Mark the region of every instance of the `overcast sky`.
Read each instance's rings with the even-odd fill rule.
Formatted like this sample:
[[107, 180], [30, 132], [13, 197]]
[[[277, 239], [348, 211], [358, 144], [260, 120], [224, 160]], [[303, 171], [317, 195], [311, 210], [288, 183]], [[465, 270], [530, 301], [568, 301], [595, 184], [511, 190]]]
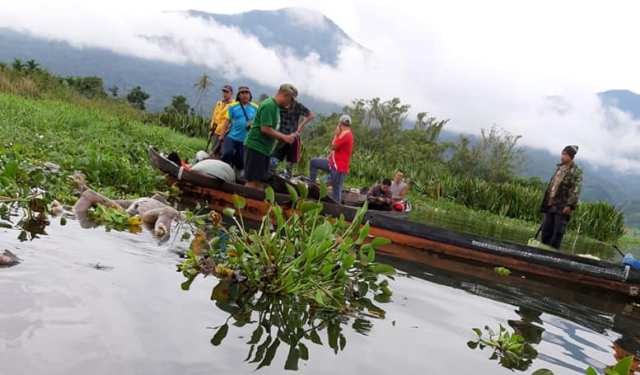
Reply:
[[[514, 133], [523, 135], [523, 143], [557, 152], [566, 144], [581, 145], [580, 156], [605, 166], [640, 171], [637, 147], [640, 142], [640, 124], [623, 113], [606, 113], [594, 93], [602, 90], [622, 88], [640, 92], [640, 50], [637, 46], [637, 18], [640, 13], [639, 1], [424, 1], [252, 1], [179, 0], [89, 2], [85, 1], [23, 1], [1, 0], [0, 25], [51, 38], [71, 41], [74, 45], [109, 48], [122, 53], [177, 62], [191, 61], [224, 70], [229, 76], [246, 76], [274, 86], [283, 81], [291, 81], [308, 94], [341, 103], [356, 97], [398, 97], [411, 104], [413, 112], [428, 111], [439, 117], [451, 118], [450, 129], [477, 134], [481, 128], [496, 124]], [[266, 49], [254, 38], [247, 37], [241, 31], [195, 20], [188, 20], [164, 11], [194, 9], [220, 13], [235, 13], [253, 9], [276, 9], [291, 6], [302, 7], [326, 14], [355, 40], [372, 51], [370, 55], [349, 47], [343, 50], [337, 67], [322, 65], [314, 55], [300, 58]], [[139, 37], [141, 35], [171, 35], [186, 48], [179, 51], [168, 51]], [[550, 94], [565, 97], [567, 110], [561, 114], [551, 110], [544, 98]], [[314, 12], [299, 12], [300, 21], [311, 27], [322, 28], [322, 23]], [[213, 35], [220, 41], [211, 43]]]

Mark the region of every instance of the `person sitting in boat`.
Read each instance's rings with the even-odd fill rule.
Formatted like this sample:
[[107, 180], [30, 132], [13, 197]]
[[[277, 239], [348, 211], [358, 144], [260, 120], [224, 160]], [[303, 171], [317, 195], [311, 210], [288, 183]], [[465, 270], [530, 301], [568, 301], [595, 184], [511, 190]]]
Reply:
[[240, 86], [238, 90], [236, 101], [229, 104], [225, 117], [225, 122], [223, 126], [228, 129], [224, 138], [221, 160], [235, 168], [238, 172], [244, 170], [244, 142], [251, 124], [255, 117], [258, 108], [257, 104], [252, 102], [252, 95], [248, 87]]
[[561, 153], [561, 163], [557, 165], [556, 171], [550, 180], [543, 199], [541, 210], [544, 214], [544, 220], [541, 227], [542, 235], [542, 243], [550, 246], [559, 249], [567, 226], [573, 213], [577, 207], [582, 183], [582, 171], [574, 161], [575, 156], [578, 151], [578, 146], [566, 146]]
[[409, 190], [409, 184], [404, 181], [404, 173], [402, 170], [398, 170], [394, 176], [394, 178], [391, 182], [390, 189], [392, 195], [393, 205], [393, 209], [397, 211], [404, 211], [406, 207], [406, 202], [405, 197]]
[[368, 205], [369, 208], [374, 210], [389, 211], [392, 209], [393, 202], [392, 193], [390, 189], [391, 183], [391, 179], [385, 178], [382, 182], [376, 185], [371, 189], [369, 191], [367, 195]]

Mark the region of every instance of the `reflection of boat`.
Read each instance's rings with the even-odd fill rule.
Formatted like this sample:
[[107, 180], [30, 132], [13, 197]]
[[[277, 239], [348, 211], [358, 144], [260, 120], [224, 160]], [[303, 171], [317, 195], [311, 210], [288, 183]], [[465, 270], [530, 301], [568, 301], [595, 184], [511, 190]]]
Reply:
[[[404, 246], [401, 251], [391, 246], [384, 250], [396, 256], [408, 259], [420, 255], [420, 250], [443, 254], [449, 257], [467, 259], [493, 266], [501, 266], [525, 273], [539, 275], [555, 282], [555, 286], [559, 286], [558, 281], [596, 289], [610, 290], [634, 298], [639, 298], [640, 290], [640, 271], [618, 264], [592, 259], [587, 259], [572, 255], [547, 251], [516, 244], [497, 241], [473, 235], [460, 233], [385, 215], [378, 212], [368, 212], [366, 218], [371, 226], [370, 234], [388, 238], [396, 245]], [[219, 210], [233, 205], [233, 195], [237, 194], [246, 198], [246, 206], [242, 211], [243, 216], [251, 220], [260, 220], [268, 209], [264, 192], [233, 183], [227, 183], [215, 177], [182, 168], [162, 155], [156, 150], [150, 147], [149, 154], [153, 166], [165, 174], [171, 183], [176, 183], [185, 196], [205, 201], [211, 209]], [[324, 214], [337, 217], [343, 215], [346, 220], [352, 220], [358, 208], [333, 203], [330, 199], [323, 199]], [[284, 181], [276, 180], [273, 184], [276, 202], [285, 207], [291, 204]], [[317, 187], [310, 186], [310, 197], [318, 197]]]

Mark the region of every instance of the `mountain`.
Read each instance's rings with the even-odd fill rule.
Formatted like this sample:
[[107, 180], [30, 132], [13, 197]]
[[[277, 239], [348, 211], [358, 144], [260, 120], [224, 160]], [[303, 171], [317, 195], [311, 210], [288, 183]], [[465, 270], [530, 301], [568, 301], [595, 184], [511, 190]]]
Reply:
[[[191, 104], [195, 104], [197, 95], [193, 85], [204, 72], [214, 81], [214, 89], [203, 101], [203, 111], [207, 110], [219, 95], [219, 88], [228, 82], [235, 86], [246, 85], [252, 89], [254, 96], [273, 93], [277, 89], [242, 77], [230, 82], [222, 74], [204, 66], [193, 64], [177, 64], [135, 57], [100, 48], [77, 48], [66, 42], [50, 40], [0, 27], [0, 61], [9, 62], [16, 58], [25, 60], [34, 59], [47, 69], [59, 75], [89, 76], [94, 75], [104, 78], [105, 87], [118, 86], [122, 94], [139, 85], [152, 96], [147, 103], [150, 111], [160, 111], [170, 103], [172, 96], [185, 95]], [[192, 10], [183, 13], [188, 17], [212, 20], [229, 27], [235, 27], [256, 38], [264, 45], [275, 50], [291, 52], [300, 58], [314, 52], [322, 62], [336, 64], [340, 47], [347, 45], [357, 45], [347, 34], [332, 21], [320, 13], [300, 8], [286, 8], [273, 11], [251, 11], [244, 13], [228, 15], [208, 13]], [[309, 96], [302, 92], [300, 100], [313, 110], [321, 113], [339, 111], [342, 106]], [[155, 36], [160, 41], [163, 36]]]
[[614, 107], [632, 115], [633, 118], [640, 120], [640, 95], [628, 90], [608, 90], [598, 94], [603, 104], [610, 107]]
[[318, 12], [302, 8], [286, 8], [272, 11], [255, 10], [237, 14], [218, 14], [192, 10], [186, 12], [187, 16], [208, 20], [212, 20], [225, 26], [234, 27], [245, 33], [256, 37], [265, 47], [283, 51], [291, 51], [295, 56], [303, 58], [312, 53], [317, 54], [321, 62], [332, 65], [336, 64], [340, 50], [344, 45], [359, 46], [337, 25], [330, 19]]

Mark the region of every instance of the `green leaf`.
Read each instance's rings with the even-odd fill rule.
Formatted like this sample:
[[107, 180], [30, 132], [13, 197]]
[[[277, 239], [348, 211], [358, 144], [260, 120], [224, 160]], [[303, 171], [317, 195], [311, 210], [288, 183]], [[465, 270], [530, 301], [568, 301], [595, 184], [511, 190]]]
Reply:
[[395, 269], [391, 266], [386, 264], [378, 263], [374, 265], [373, 266], [373, 270], [375, 273], [379, 273], [387, 275], [394, 275], [395, 273]]
[[234, 207], [239, 210], [245, 208], [246, 204], [246, 199], [240, 196], [241, 195], [233, 194], [232, 199]]
[[319, 187], [319, 195], [320, 201], [328, 195], [328, 188], [325, 182], [320, 182]]
[[269, 347], [262, 362], [261, 362], [257, 368], [258, 369], [270, 365], [277, 351], [277, 349], [280, 343], [280, 339], [276, 337], [276, 339]]
[[309, 353], [308, 349], [303, 343], [299, 343], [298, 348], [300, 354], [300, 358], [304, 360], [308, 360], [309, 358]]
[[223, 214], [228, 217], [232, 217], [235, 216], [235, 209], [228, 207], [223, 209]]
[[324, 300], [322, 291], [318, 290], [317, 290], [314, 296], [315, 301], [321, 306], [324, 306]]
[[331, 240], [333, 239], [329, 236], [332, 234], [333, 228], [329, 222], [325, 222], [315, 228], [311, 235], [310, 239], [312, 244], [321, 242], [328, 239]]
[[2, 176], [7, 178], [14, 179], [16, 178], [18, 168], [18, 164], [16, 160], [11, 160], [5, 164], [4, 169]]
[[482, 337], [482, 333], [481, 329], [477, 328], [473, 328], [473, 330], [472, 328], [473, 332], [475, 332], [478, 337]]
[[182, 283], [181, 284], [181, 289], [184, 290], [189, 290], [190, 287], [197, 275], [197, 272], [196, 274], [190, 275], [188, 279]]
[[617, 363], [613, 368], [613, 369], [621, 375], [627, 375], [631, 374], [631, 369], [633, 362], [633, 356], [627, 356]]
[[586, 371], [585, 375], [598, 375], [596, 370], [591, 367], [589, 367]]
[[297, 371], [298, 369], [298, 364], [300, 357], [300, 353], [297, 347], [293, 346], [291, 346], [285, 363], [285, 370], [290, 370]]
[[368, 235], [370, 228], [368, 221], [367, 223], [360, 228], [358, 240], [357, 239], [356, 244], [361, 244], [364, 242]]
[[220, 327], [216, 332], [211, 340], [211, 344], [215, 346], [218, 346], [226, 336], [228, 332], [229, 327], [226, 323]]
[[376, 237], [371, 241], [371, 245], [376, 249], [381, 246], [387, 245], [391, 243], [391, 240], [388, 239], [383, 237]]
[[532, 375], [554, 375], [554, 374], [551, 370], [545, 369], [540, 369], [533, 372]]
[[301, 199], [305, 200], [308, 196], [308, 188], [306, 184], [304, 183], [300, 183], [296, 185]]
[[478, 345], [478, 342], [474, 341], [469, 341], [468, 340], [467, 345], [470, 349], [476, 349]]
[[292, 185], [288, 183], [286, 183], [286, 187], [289, 193], [292, 203], [294, 203], [295, 204], [298, 200], [299, 198], [298, 193], [295, 187]]
[[63, 226], [67, 224], [67, 220], [64, 216], [60, 218], [60, 225]]
[[257, 329], [253, 331], [251, 338], [249, 342], [246, 343], [248, 344], [257, 344], [260, 340], [264, 331], [263, 327], [260, 324]]
[[273, 204], [275, 203], [275, 193], [272, 187], [271, 186], [267, 186], [265, 190], [265, 200], [270, 203]]
[[314, 343], [318, 345], [322, 346], [323, 344], [319, 335], [316, 329], [313, 329], [309, 334], [309, 340]]

